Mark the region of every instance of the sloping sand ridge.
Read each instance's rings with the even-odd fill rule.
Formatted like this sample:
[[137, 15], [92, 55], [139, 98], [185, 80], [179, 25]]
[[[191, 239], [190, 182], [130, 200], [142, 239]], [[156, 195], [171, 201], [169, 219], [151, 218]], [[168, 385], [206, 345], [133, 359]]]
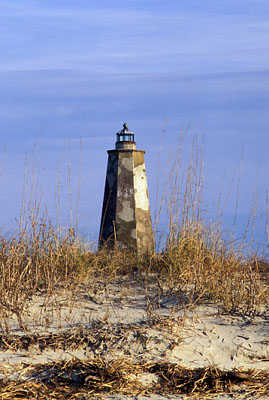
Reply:
[[73, 294], [64, 289], [49, 299], [41, 293], [32, 299], [28, 314], [24, 319], [25, 332], [15, 318], [9, 321], [10, 331], [0, 335], [1, 382], [1, 399], [34, 398], [86, 399], [91, 398], [130, 399], [138, 395], [155, 399], [176, 398], [193, 394], [198, 398], [252, 398], [259, 396], [269, 399], [269, 314], [264, 311], [262, 315], [251, 318], [241, 315], [225, 315], [213, 304], [181, 304], [177, 297], [168, 293], [157, 293], [153, 285], [145, 287], [142, 281], [135, 278], [115, 279], [107, 284], [100, 279], [95, 284], [95, 291], [90, 290], [88, 285], [80, 285]]

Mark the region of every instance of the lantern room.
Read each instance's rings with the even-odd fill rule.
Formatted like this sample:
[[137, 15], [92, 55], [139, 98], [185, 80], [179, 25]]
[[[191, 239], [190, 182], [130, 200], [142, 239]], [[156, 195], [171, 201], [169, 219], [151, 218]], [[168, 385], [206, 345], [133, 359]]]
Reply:
[[136, 145], [134, 139], [134, 133], [128, 129], [128, 124], [126, 123], [123, 124], [123, 129], [116, 133], [116, 149], [136, 149]]

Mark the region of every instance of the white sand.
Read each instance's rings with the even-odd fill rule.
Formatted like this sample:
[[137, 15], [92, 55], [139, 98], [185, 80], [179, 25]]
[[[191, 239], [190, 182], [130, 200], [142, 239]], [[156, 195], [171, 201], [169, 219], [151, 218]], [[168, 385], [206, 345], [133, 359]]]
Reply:
[[[158, 297], [152, 288], [148, 288], [148, 298], [141, 284], [134, 281], [127, 284], [117, 283], [105, 285], [101, 281], [95, 283], [95, 289], [89, 286], [81, 286], [73, 296], [66, 292], [62, 292], [44, 304], [44, 296], [36, 296], [33, 300], [25, 323], [30, 333], [44, 334], [53, 333], [79, 327], [88, 329], [95, 346], [63, 350], [46, 349], [42, 350], [36, 345], [27, 350], [21, 350], [15, 353], [11, 350], [0, 351], [0, 360], [3, 367], [7, 368], [11, 377], [17, 377], [15, 369], [23, 363], [42, 363], [75, 357], [83, 360], [98, 355], [111, 359], [128, 357], [140, 361], [165, 361], [193, 368], [213, 365], [223, 370], [230, 370], [234, 368], [245, 370], [252, 369], [269, 370], [269, 314], [253, 318], [242, 316], [223, 315], [219, 311], [218, 307], [210, 304], [189, 308], [178, 304], [175, 296], [170, 297], [166, 294]], [[10, 320], [11, 334], [25, 334], [19, 328], [16, 320]], [[111, 395], [103, 398], [127, 400], [137, 398]], [[155, 395], [149, 398], [156, 400], [168, 398], [173, 399], [187, 398], [176, 396], [164, 397]], [[154, 381], [154, 376], [143, 376], [146, 385]], [[211, 398], [225, 400], [232, 397], [226, 395]], [[138, 397], [142, 400], [150, 397]]]

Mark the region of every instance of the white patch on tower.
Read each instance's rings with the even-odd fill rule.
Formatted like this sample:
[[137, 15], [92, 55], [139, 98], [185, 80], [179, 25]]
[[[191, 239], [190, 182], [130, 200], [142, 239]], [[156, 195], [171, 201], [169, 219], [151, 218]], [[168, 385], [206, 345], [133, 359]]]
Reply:
[[134, 220], [134, 209], [130, 207], [130, 201], [123, 201], [122, 204], [122, 211], [118, 212], [118, 214], [119, 218], [127, 222], [130, 222]]
[[145, 164], [140, 164], [134, 168], [134, 178], [135, 200], [135, 207], [147, 211], [149, 210], [149, 201], [147, 193], [147, 182], [145, 170]]

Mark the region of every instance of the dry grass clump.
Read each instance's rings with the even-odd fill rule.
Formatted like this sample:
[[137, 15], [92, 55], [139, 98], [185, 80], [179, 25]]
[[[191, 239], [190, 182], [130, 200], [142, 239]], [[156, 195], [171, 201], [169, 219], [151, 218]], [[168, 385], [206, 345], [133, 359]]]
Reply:
[[[193, 369], [182, 367], [176, 364], [155, 362], [139, 363], [134, 362], [130, 359], [113, 360], [108, 362], [103, 358], [81, 361], [74, 359], [66, 362], [62, 361], [32, 366], [26, 364], [20, 373], [23, 377], [23, 381], [0, 380], [0, 395], [2, 400], [27, 398], [28, 399], [51, 399], [86, 399], [95, 394], [113, 393], [133, 395], [144, 394], [191, 394], [200, 393], [201, 397], [214, 393], [231, 393], [235, 387], [238, 391], [238, 385], [244, 384], [243, 388], [245, 393], [252, 393], [265, 395], [269, 393], [268, 378], [268, 373], [259, 371], [222, 371], [214, 367], [209, 367]], [[155, 377], [150, 383], [142, 379], [146, 376]]]
[[23, 234], [16, 238], [7, 239], [2, 236], [0, 244], [0, 314], [3, 322], [11, 314], [16, 316], [19, 322], [23, 327], [22, 318], [23, 314], [32, 295], [38, 291], [43, 291], [49, 295], [55, 291], [59, 285], [66, 287], [72, 285], [73, 279], [81, 275], [80, 254], [80, 250], [75, 241], [71, 230], [59, 238], [55, 231], [44, 223], [35, 223], [31, 232]]
[[[225, 206], [222, 202], [223, 194], [220, 192], [216, 210], [212, 209], [210, 214], [215, 215], [215, 222], [209, 225], [203, 198], [204, 188], [204, 165], [203, 160], [204, 146], [198, 135], [194, 135], [190, 132], [181, 132], [178, 145], [171, 154], [160, 207], [157, 217], [158, 221], [165, 208], [167, 223], [167, 238], [164, 250], [157, 254], [152, 262], [152, 269], [157, 273], [159, 285], [163, 291], [168, 287], [170, 291], [177, 294], [187, 304], [196, 304], [204, 301], [218, 303], [225, 312], [241, 313], [253, 316], [267, 310], [269, 303], [269, 277], [268, 260], [258, 260], [255, 254], [248, 259], [246, 255], [246, 243], [237, 241], [233, 232], [224, 240], [222, 229], [222, 218]], [[234, 220], [236, 224], [236, 216], [239, 199], [239, 182], [236, 197], [236, 206]], [[251, 214], [249, 219], [253, 220]]]
[[190, 304], [195, 304], [203, 302], [213, 302], [219, 304], [225, 312], [240, 313], [253, 316], [265, 310], [269, 303], [269, 275], [266, 261], [258, 261], [254, 258], [248, 261], [241, 251], [227, 246], [215, 232], [211, 232], [200, 223], [197, 222], [180, 231], [177, 240], [170, 241], [167, 250], [156, 256], [154, 264], [155, 269], [163, 286], [167, 285], [171, 292], [176, 292]]
[[[111, 324], [98, 320], [94, 320], [87, 328], [79, 327], [75, 327], [53, 333], [34, 334], [27, 332], [27, 334], [18, 335], [14, 334], [0, 334], [0, 350], [5, 351], [9, 350], [15, 353], [23, 350], [29, 352], [37, 349], [41, 352], [50, 349], [54, 351], [63, 350], [66, 352], [78, 349], [89, 349], [97, 354], [99, 350], [103, 352], [102, 343], [105, 343], [106, 352], [109, 348], [121, 343], [128, 342], [128, 333], [139, 332], [139, 327], [134, 324], [129, 325], [127, 324]], [[136, 335], [140, 338], [139, 334]]]
[[63, 289], [69, 291], [73, 296], [81, 283], [88, 282], [90, 287], [98, 277], [102, 279], [104, 284], [120, 274], [130, 275], [139, 268], [138, 261], [138, 255], [132, 251], [121, 252], [104, 250], [97, 253], [86, 246], [75, 235], [73, 229], [61, 232], [45, 222], [35, 219], [32, 223], [31, 230], [22, 233], [17, 237], [8, 238], [0, 237], [0, 328], [5, 331], [9, 330], [8, 321], [9, 317], [15, 317], [21, 328], [25, 330], [24, 317], [32, 299], [35, 294], [41, 294], [48, 302]]
[[40, 335], [37, 334], [17, 335], [4, 334], [0, 335], [0, 350], [11, 350], [12, 352], [16, 352], [22, 350], [29, 351], [33, 346], [37, 347], [40, 351], [44, 351], [44, 350], [49, 348], [54, 350], [61, 349], [65, 351], [70, 350], [83, 346], [89, 346], [94, 343], [93, 334], [93, 329], [86, 329], [78, 328], [76, 329], [72, 329], [62, 332], [51, 334]]

